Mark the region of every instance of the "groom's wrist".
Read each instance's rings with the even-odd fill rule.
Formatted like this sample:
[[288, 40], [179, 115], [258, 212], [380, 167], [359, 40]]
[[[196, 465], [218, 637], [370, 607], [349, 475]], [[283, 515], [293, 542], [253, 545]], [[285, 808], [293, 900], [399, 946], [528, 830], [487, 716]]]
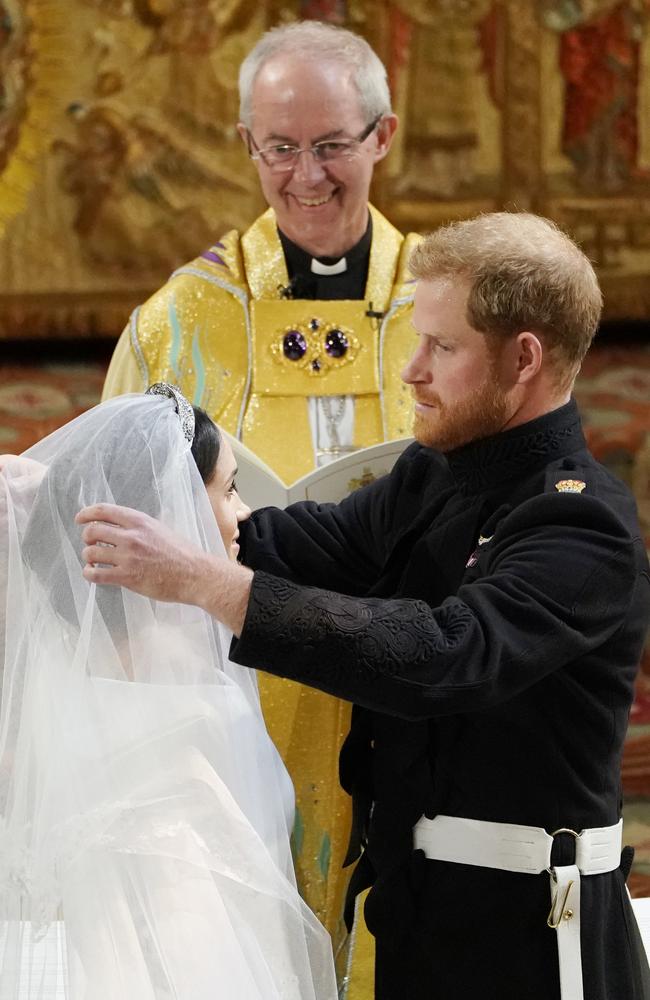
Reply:
[[224, 558], [201, 552], [201, 557], [190, 576], [190, 586], [191, 598], [187, 603], [195, 604], [220, 621], [236, 635], [240, 634], [247, 610], [253, 576], [252, 570]]

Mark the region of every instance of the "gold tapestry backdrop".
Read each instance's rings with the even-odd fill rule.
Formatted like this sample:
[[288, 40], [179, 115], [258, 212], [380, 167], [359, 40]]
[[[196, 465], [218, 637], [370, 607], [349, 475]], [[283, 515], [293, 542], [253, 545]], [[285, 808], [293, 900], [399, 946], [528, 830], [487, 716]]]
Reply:
[[254, 172], [237, 135], [237, 67], [244, 53], [268, 26], [300, 17], [316, 17], [351, 26], [369, 39], [386, 63], [401, 124], [396, 145], [378, 175], [374, 196], [379, 207], [403, 230], [431, 228], [441, 221], [495, 208], [529, 208], [554, 218], [578, 237], [597, 263], [605, 291], [608, 317], [643, 317], [650, 311], [650, 0], [580, 0], [395, 0], [391, 2], [316, 0], [252, 4], [246, 0], [0, 0], [0, 265], [0, 337], [118, 334], [131, 308], [158, 286], [174, 266], [193, 256], [231, 226], [245, 226], [262, 206]]

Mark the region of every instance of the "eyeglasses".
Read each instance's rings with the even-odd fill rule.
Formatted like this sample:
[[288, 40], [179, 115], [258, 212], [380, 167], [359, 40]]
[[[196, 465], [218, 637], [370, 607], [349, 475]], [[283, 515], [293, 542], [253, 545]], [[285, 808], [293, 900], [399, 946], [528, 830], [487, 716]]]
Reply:
[[373, 132], [381, 120], [381, 115], [376, 118], [355, 138], [346, 140], [325, 140], [303, 148], [287, 143], [277, 144], [260, 149], [255, 142], [249, 129], [248, 131], [249, 149], [249, 155], [252, 160], [261, 160], [272, 172], [281, 172], [293, 170], [301, 154], [307, 152], [311, 153], [317, 162], [321, 163], [350, 158], [358, 146], [364, 142]]

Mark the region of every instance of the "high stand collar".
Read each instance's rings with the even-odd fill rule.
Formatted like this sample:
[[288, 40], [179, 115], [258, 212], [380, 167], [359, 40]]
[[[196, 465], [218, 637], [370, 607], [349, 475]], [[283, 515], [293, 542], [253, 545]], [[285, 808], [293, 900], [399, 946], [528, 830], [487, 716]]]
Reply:
[[507, 481], [529, 474], [553, 461], [585, 448], [586, 444], [576, 403], [572, 398], [568, 403], [533, 420], [489, 437], [471, 442], [447, 453], [446, 458], [453, 477], [460, 491], [467, 495], [476, 494], [500, 487]]

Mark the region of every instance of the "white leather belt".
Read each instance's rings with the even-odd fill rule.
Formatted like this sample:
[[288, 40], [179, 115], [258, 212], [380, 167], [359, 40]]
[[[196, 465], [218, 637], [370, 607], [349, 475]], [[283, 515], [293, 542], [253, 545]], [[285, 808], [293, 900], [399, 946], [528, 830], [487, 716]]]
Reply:
[[[562, 828], [549, 835], [543, 828], [475, 820], [440, 815], [431, 820], [423, 817], [414, 826], [414, 848], [422, 850], [429, 859], [536, 875], [548, 870], [551, 880], [551, 909], [546, 923], [557, 932], [561, 994], [561, 1000], [584, 1000], [580, 939], [580, 876], [600, 874], [619, 868], [622, 842], [622, 819], [614, 826], [588, 829], [578, 832]], [[551, 854], [554, 836], [560, 833], [569, 833], [575, 838], [576, 854], [574, 865], [551, 867]]]

